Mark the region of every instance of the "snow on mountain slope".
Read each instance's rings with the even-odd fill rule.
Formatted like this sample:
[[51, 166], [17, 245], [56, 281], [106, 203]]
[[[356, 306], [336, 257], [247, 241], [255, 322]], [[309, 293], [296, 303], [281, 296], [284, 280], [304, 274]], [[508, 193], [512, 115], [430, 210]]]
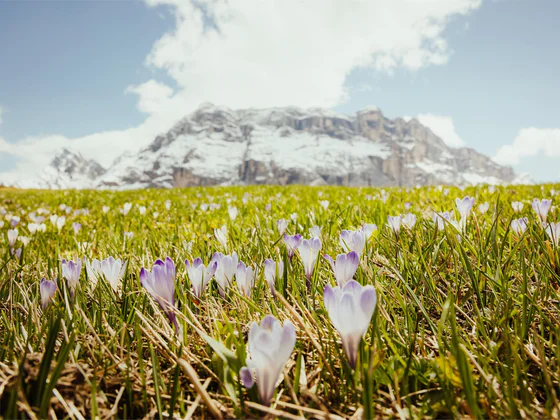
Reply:
[[148, 147], [136, 153], [130, 153], [120, 156], [107, 171], [91, 161], [81, 160], [71, 168], [59, 162], [46, 169], [37, 183], [42, 187], [57, 188], [84, 188], [91, 187], [124, 189], [154, 187], [159, 188], [212, 185], [278, 184], [405, 186], [436, 184], [512, 183], [519, 179], [511, 168], [500, 166], [487, 157], [467, 148], [450, 148], [430, 130], [415, 119], [386, 119], [378, 108], [369, 107], [351, 116], [319, 108], [303, 109], [294, 107], [235, 110], [204, 103], [200, 108], [177, 123], [164, 135], [157, 136]]

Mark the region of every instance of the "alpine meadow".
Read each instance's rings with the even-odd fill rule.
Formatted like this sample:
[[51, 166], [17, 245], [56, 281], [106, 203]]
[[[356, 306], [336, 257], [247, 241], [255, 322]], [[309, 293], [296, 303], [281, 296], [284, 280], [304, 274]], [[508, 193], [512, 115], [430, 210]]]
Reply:
[[560, 416], [560, 244], [560, 215], [555, 204], [560, 185], [391, 188], [371, 188], [288, 186], [214, 187], [163, 190], [99, 191], [87, 190], [63, 191], [0, 189], [0, 418], [126, 418], [281, 418], [285, 419], [434, 418], [556, 418]]

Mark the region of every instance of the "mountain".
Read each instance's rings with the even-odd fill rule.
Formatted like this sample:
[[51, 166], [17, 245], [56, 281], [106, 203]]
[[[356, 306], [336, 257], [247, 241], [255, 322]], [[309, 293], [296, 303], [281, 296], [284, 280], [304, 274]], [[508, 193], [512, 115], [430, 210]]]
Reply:
[[471, 148], [450, 148], [428, 128], [415, 119], [387, 119], [378, 108], [367, 108], [351, 116], [322, 109], [277, 108], [236, 110], [206, 104], [180, 121], [167, 133], [159, 136], [146, 148], [137, 153], [120, 157], [105, 174], [98, 179], [98, 186], [104, 188], [182, 187], [191, 186], [253, 184], [278, 184], [407, 186], [439, 184], [513, 183], [517, 177], [511, 168], [501, 166]]
[[528, 179], [519, 179], [511, 168], [500, 166], [489, 158], [469, 148], [450, 148], [428, 128], [415, 119], [387, 119], [378, 108], [369, 107], [353, 115], [346, 115], [323, 109], [302, 109], [293, 107], [237, 110], [206, 104], [181, 120], [165, 134], [157, 136], [149, 146], [137, 152], [121, 155], [106, 171], [101, 165], [76, 153], [64, 149], [34, 182], [20, 183], [19, 187], [58, 188], [100, 188], [125, 189], [153, 187], [157, 188], [220, 185], [273, 184], [289, 184], [371, 186], [408, 186], [442, 184], [463, 185], [483, 183], [494, 184], [524, 182]]
[[48, 166], [33, 180], [23, 180], [18, 182], [15, 186], [21, 188], [63, 189], [72, 189], [95, 188], [97, 185], [97, 180], [107, 171], [101, 165], [94, 160], [85, 158], [79, 153], [64, 148], [60, 153], [56, 155]]

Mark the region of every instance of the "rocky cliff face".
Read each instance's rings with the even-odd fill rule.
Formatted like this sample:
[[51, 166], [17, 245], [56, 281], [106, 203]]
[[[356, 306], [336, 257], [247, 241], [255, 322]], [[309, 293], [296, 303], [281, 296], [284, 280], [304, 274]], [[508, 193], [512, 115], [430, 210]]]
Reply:
[[511, 168], [500, 166], [487, 157], [467, 148], [456, 149], [448, 147], [441, 139], [415, 119], [409, 121], [399, 118], [392, 120], [384, 117], [379, 109], [369, 108], [350, 116], [320, 109], [287, 108], [232, 110], [207, 104], [177, 123], [168, 133], [158, 136], [150, 146], [136, 154], [122, 156], [108, 171], [97, 178], [96, 185], [102, 188], [174, 187], [243, 184], [280, 184], [402, 186], [434, 184], [510, 183], [515, 181], [515, 174]]

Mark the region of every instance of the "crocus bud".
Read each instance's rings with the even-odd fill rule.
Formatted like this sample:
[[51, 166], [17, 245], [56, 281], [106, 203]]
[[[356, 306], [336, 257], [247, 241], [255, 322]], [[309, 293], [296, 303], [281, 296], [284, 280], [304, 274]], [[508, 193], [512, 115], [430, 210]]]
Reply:
[[56, 281], [47, 280], [43, 277], [40, 282], [40, 291], [41, 305], [44, 312], [53, 298], [57, 288]]

